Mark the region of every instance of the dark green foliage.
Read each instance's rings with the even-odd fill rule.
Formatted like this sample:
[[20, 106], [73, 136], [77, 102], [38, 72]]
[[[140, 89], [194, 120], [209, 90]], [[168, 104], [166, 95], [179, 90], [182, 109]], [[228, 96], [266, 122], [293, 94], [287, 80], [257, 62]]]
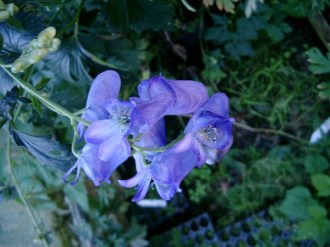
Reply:
[[11, 112], [16, 103], [18, 96], [18, 89], [19, 88], [15, 87], [10, 91], [8, 91], [4, 97], [0, 100], [0, 117], [5, 119], [10, 120], [12, 119]]
[[138, 32], [148, 29], [152, 29], [156, 31], [169, 29], [173, 25], [172, 20], [172, 11], [171, 6], [167, 4], [163, 1], [133, 0], [134, 1], [126, 0], [108, 0], [106, 5], [103, 6], [103, 12], [109, 20], [109, 25], [112, 32], [123, 32], [131, 30]]
[[74, 82], [78, 82], [81, 84], [87, 83], [88, 85], [92, 80], [89, 74], [86, 66], [86, 62], [87, 58], [85, 49], [81, 45], [77, 39], [68, 39], [63, 42], [60, 49], [56, 53], [50, 54], [47, 58], [47, 66], [50, 70], [54, 72], [60, 77], [67, 81]]
[[[178, 225], [178, 221], [207, 211], [216, 227], [215, 232], [197, 236], [187, 244], [191, 246], [214, 234], [223, 226], [229, 225], [272, 205], [282, 219], [289, 222], [293, 216], [296, 220], [291, 228], [294, 240], [311, 239], [320, 246], [328, 241], [329, 223], [329, 138], [325, 137], [314, 146], [307, 143], [312, 132], [329, 117], [330, 79], [330, 56], [307, 20], [310, 16], [321, 11], [327, 17], [330, 2], [318, 0], [255, 1], [256, 7], [248, 19], [245, 14], [246, 1], [220, 0], [186, 1], [197, 12], [193, 12], [182, 1], [166, 0], [113, 0], [93, 1], [37, 0], [33, 1], [13, 0], [20, 10], [17, 15], [0, 24], [0, 60], [8, 67], [22, 52], [25, 46], [47, 26], [53, 26], [57, 29], [56, 37], [62, 41], [60, 49], [16, 76], [45, 96], [73, 113], [85, 107], [87, 94], [90, 84], [97, 74], [111, 68], [120, 73], [122, 81], [121, 100], [136, 96], [135, 87], [141, 80], [160, 73], [170, 78], [199, 80], [207, 86], [210, 93], [225, 92], [230, 98], [230, 113], [241, 126], [234, 127], [234, 145], [221, 163], [193, 170], [180, 186], [190, 205], [178, 217], [174, 216], [162, 225], [154, 226], [138, 223], [129, 199], [134, 192], [125, 190], [118, 186], [117, 179], [127, 178], [135, 172], [133, 166], [124, 165], [111, 177], [112, 184], [96, 187], [82, 176], [75, 187], [62, 183], [62, 177], [75, 161], [68, 148], [54, 140], [71, 144], [74, 128], [68, 119], [53, 112], [22, 88], [17, 89], [11, 77], [0, 67], [0, 107], [1, 121], [0, 164], [0, 202], [17, 196], [12, 176], [8, 171], [8, 149], [6, 123], [13, 128], [11, 134], [18, 147], [12, 146], [11, 158], [19, 186], [37, 215], [46, 207], [51, 210], [53, 226], [45, 227], [45, 232], [58, 233], [62, 246], [147, 246], [147, 239]], [[264, 246], [273, 246], [272, 235], [284, 229], [265, 229], [245, 241], [236, 242], [235, 246], [253, 245], [261, 239]], [[245, 231], [252, 231], [254, 226], [262, 227], [257, 219], [252, 226], [245, 226], [243, 231], [231, 226], [220, 238], [228, 244], [231, 235], [244, 235]], [[180, 125], [169, 124], [168, 132], [170, 140], [183, 129], [190, 116], [183, 116]], [[175, 231], [166, 241], [173, 246], [188, 246], [180, 240], [181, 231]], [[277, 242], [276, 246], [295, 245], [290, 241]], [[149, 198], [158, 198], [155, 188], [148, 194]], [[298, 138], [294, 139], [277, 133], [285, 132]], [[172, 212], [168, 206], [164, 214]], [[2, 227], [7, 227], [6, 222], [1, 222]], [[21, 147], [30, 152], [22, 152]]]
[[243, 16], [229, 21], [227, 16], [223, 15], [213, 14], [212, 16], [215, 26], [208, 29], [205, 36], [205, 39], [210, 41], [215, 44], [224, 46], [224, 51], [228, 54], [231, 59], [239, 60], [243, 56], [254, 56], [255, 52], [251, 45], [252, 41], [257, 39], [259, 33], [263, 31], [267, 34], [269, 38], [275, 42], [279, 42], [284, 38], [284, 34], [290, 32], [291, 30], [290, 26], [284, 22], [285, 15], [281, 14], [280, 9], [271, 8], [266, 5], [260, 5], [257, 13], [249, 18]]
[[11, 133], [16, 145], [24, 147], [30, 152], [31, 152], [36, 159], [44, 165], [58, 169], [63, 171], [67, 171], [75, 162], [75, 158], [64, 145], [62, 145], [57, 142], [49, 136], [33, 136], [19, 131], [11, 128]]
[[323, 11], [326, 5], [329, 5], [330, 2], [327, 0], [288, 0], [290, 1], [286, 1], [286, 3], [283, 8], [285, 12], [292, 16], [300, 18], [315, 14], [316, 13], [320, 11]]

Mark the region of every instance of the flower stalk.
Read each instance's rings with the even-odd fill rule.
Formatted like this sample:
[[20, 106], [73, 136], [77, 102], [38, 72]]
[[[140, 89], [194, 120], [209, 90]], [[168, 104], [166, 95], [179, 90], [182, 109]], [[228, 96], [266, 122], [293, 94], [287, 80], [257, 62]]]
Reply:
[[51, 100], [43, 96], [30, 85], [26, 83], [20, 78], [11, 72], [11, 70], [6, 67], [2, 65], [1, 64], [1, 68], [16, 81], [19, 86], [23, 88], [26, 92], [30, 94], [42, 102], [46, 107], [60, 115], [68, 117], [70, 120], [74, 120], [83, 124], [87, 126], [89, 126], [90, 123], [69, 111], [64, 108]]
[[13, 169], [11, 159], [11, 140], [9, 135], [8, 134], [7, 143], [7, 155], [8, 171], [9, 173], [15, 188], [17, 192], [29, 215], [32, 220], [33, 224], [37, 231], [39, 235], [40, 240], [44, 243], [44, 246], [48, 247], [49, 245], [46, 238], [44, 230], [41, 228], [34, 214], [31, 206], [24, 196], [22, 190], [21, 190]]

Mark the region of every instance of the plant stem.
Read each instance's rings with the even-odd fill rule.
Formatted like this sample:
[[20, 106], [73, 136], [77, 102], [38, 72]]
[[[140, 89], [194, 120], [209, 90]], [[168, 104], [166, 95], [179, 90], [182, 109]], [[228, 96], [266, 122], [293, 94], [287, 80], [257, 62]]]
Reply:
[[330, 27], [327, 21], [320, 11], [314, 15], [308, 16], [308, 19], [315, 31], [321, 40], [324, 44], [326, 48], [330, 51]]
[[75, 121], [71, 119], [71, 124], [74, 134], [73, 133], [73, 138], [71, 148], [71, 150], [75, 157], [77, 157], [79, 160], [80, 154], [77, 150], [76, 144], [79, 136], [76, 129], [76, 123]]
[[293, 135], [287, 133], [280, 130], [267, 129], [263, 128], [254, 128], [250, 126], [241, 123], [235, 122], [234, 121], [234, 126], [247, 130], [252, 132], [256, 132], [268, 134], [278, 135], [292, 139], [299, 142], [308, 142], [304, 140]]
[[183, 134], [177, 138], [167, 145], [157, 148], [142, 147], [131, 143], [130, 144], [131, 147], [139, 152], [143, 153], [144, 152], [162, 152], [171, 147], [185, 137], [184, 136]]
[[47, 107], [51, 110], [59, 114], [81, 123], [87, 126], [89, 126], [90, 123], [67, 110], [61, 106], [47, 98], [39, 94], [39, 92], [35, 90], [32, 86], [26, 83], [20, 78], [13, 74], [10, 69], [1, 66], [7, 73], [9, 75], [27, 92], [39, 100]]
[[37, 230], [40, 238], [46, 247], [50, 246], [49, 245], [46, 239], [45, 234], [43, 230], [38, 223], [38, 222], [35, 215], [34, 214], [31, 206], [24, 196], [19, 186], [19, 184], [13, 170], [11, 159], [11, 140], [9, 135], [8, 134], [7, 143], [7, 155], [8, 171], [12, 179], [15, 188], [30, 217], [32, 220], [34, 226]]

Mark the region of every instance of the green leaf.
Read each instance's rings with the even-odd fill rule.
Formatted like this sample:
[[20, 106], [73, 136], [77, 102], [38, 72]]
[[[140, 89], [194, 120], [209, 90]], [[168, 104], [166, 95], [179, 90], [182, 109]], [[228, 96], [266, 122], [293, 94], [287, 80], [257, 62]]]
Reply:
[[284, 200], [280, 206], [280, 210], [290, 218], [304, 219], [308, 219], [309, 217], [308, 207], [315, 205], [318, 205], [316, 201], [312, 199], [310, 191], [306, 188], [304, 187], [298, 186], [287, 191], [286, 196]]
[[60, 144], [53, 139], [49, 136], [33, 136], [19, 131], [11, 128], [11, 132], [14, 142], [19, 146], [25, 147], [36, 159], [44, 165], [52, 167], [59, 169], [63, 171], [67, 171], [73, 164], [77, 160], [65, 146]]
[[317, 86], [318, 89], [320, 90], [319, 95], [322, 98], [330, 98], [330, 82], [328, 81], [329, 82], [324, 82], [318, 85]]
[[330, 228], [330, 220], [326, 218], [327, 212], [327, 210], [323, 207], [317, 205], [308, 207], [308, 211], [311, 217], [311, 218], [301, 222], [298, 226], [297, 236], [297, 240], [300, 240], [311, 239], [318, 243], [318, 246], [323, 246], [326, 242], [330, 241], [330, 234], [329, 236]]
[[318, 193], [317, 195], [323, 197], [330, 196], [330, 178], [328, 175], [322, 174], [319, 174], [311, 176], [312, 183], [316, 189], [317, 189]]
[[89, 60], [85, 54], [85, 50], [82, 46], [77, 39], [68, 39], [63, 42], [60, 48], [57, 52], [49, 54], [46, 59], [46, 66], [53, 72], [58, 76], [70, 82], [89, 83], [93, 80], [92, 79], [88, 72], [87, 61]]
[[90, 211], [89, 210], [89, 203], [87, 195], [88, 194], [87, 191], [86, 187], [83, 182], [80, 182], [73, 186], [68, 184], [64, 189], [65, 194], [70, 200], [75, 202], [86, 212]]
[[216, 4], [219, 10], [225, 10], [227, 12], [232, 13], [236, 12], [234, 11], [235, 7], [234, 2], [236, 2], [239, 0], [216, 0]]
[[3, 38], [1, 34], [0, 35], [0, 52], [2, 50], [3, 46]]
[[317, 220], [319, 221], [311, 220], [307, 220], [300, 223], [298, 227], [297, 238], [297, 240], [306, 240], [311, 239], [317, 242], [319, 244], [316, 246], [322, 246], [329, 241], [330, 241], [330, 234], [329, 236], [330, 228], [330, 221], [327, 219]]
[[18, 30], [23, 32], [24, 30], [24, 28], [20, 20], [19, 20], [15, 17], [12, 16], [8, 18], [7, 23], [10, 26]]
[[327, 213], [326, 209], [325, 208], [318, 205], [314, 205], [316, 206], [312, 206], [308, 207], [308, 211], [312, 218], [316, 220], [318, 220], [326, 217]]
[[33, 96], [29, 97], [31, 98], [31, 102], [32, 102], [33, 109], [37, 110], [37, 111], [41, 117], [42, 115], [42, 103], [39, 101], [41, 100], [39, 100]]
[[106, 16], [109, 20], [109, 25], [112, 32], [122, 32], [130, 30], [133, 30], [137, 32], [140, 32], [147, 29], [152, 29], [156, 31], [162, 30], [166, 30], [170, 29], [172, 20], [172, 16], [173, 12], [171, 6], [162, 1], [157, 0], [153, 1], [145, 0], [109, 0], [107, 4], [104, 6], [103, 11]]
[[306, 54], [308, 57], [308, 62], [310, 63], [310, 67], [309, 68], [313, 73], [318, 74], [330, 73], [330, 52], [328, 52], [326, 56], [323, 55], [320, 51], [320, 50], [314, 47], [315, 48], [313, 48], [306, 52]]
[[44, 6], [60, 6], [64, 4], [64, 0], [37, 0], [38, 2]]
[[35, 87], [36, 90], [39, 91], [43, 89], [47, 84], [50, 80], [50, 78], [48, 78], [42, 77], [42, 78], [37, 84]]
[[8, 91], [4, 97], [0, 99], [0, 117], [5, 119], [10, 120], [12, 119], [11, 112], [12, 114], [12, 110], [15, 106], [18, 99], [18, 89], [19, 88], [15, 87], [10, 91]]
[[307, 171], [310, 175], [317, 174], [323, 172], [328, 168], [330, 164], [328, 162], [323, 156], [319, 155], [308, 155], [304, 160], [304, 164]]

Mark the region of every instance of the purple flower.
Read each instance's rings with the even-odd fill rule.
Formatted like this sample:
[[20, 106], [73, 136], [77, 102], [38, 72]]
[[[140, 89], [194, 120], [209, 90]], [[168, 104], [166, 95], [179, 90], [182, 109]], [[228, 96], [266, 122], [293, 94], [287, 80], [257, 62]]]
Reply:
[[79, 124], [78, 130], [84, 137], [86, 144], [82, 151], [82, 154], [74, 166], [63, 176], [66, 177], [76, 168], [78, 168], [78, 176], [82, 167], [89, 178], [93, 180], [95, 185], [99, 185], [103, 181], [110, 183], [109, 178], [114, 170], [130, 156], [131, 150], [127, 137], [129, 135], [131, 127], [131, 117], [134, 105], [129, 102], [119, 101], [117, 98], [121, 84], [119, 76], [115, 71], [106, 71], [97, 76], [93, 83], [89, 92], [86, 106], [87, 108], [83, 115], [85, 119], [92, 122], [86, 131], [84, 126]]
[[[114, 155], [117, 149], [123, 146], [126, 146], [126, 150], [131, 150], [128, 142], [127, 137], [130, 132], [131, 126], [131, 115], [134, 107], [132, 103], [128, 102], [120, 101], [116, 99], [112, 99], [107, 101], [104, 106], [109, 118], [93, 122], [91, 124], [86, 131], [84, 136], [86, 142], [94, 144], [99, 145], [99, 149], [97, 155], [100, 160], [107, 161], [112, 158], [115, 158]], [[126, 160], [129, 156], [131, 152], [126, 152], [120, 155], [126, 156]]]
[[[187, 125], [185, 130], [185, 134], [192, 133], [194, 137], [202, 147], [205, 153], [206, 158], [205, 162], [211, 165], [221, 160], [224, 155], [229, 149], [233, 142], [232, 127], [234, 119], [229, 117], [229, 106], [228, 99], [226, 95], [222, 93], [217, 93], [212, 96], [192, 117], [189, 121]], [[204, 163], [200, 163], [199, 167]]]
[[137, 186], [137, 192], [132, 201], [138, 201], [144, 198], [149, 188], [151, 182], [152, 180], [161, 198], [165, 200], [170, 200], [177, 191], [181, 191], [179, 187], [182, 181], [189, 173], [192, 169], [207, 158], [203, 157], [204, 152], [196, 139], [192, 134], [187, 134], [183, 139], [170, 148], [163, 152], [153, 156], [150, 165], [145, 161], [145, 157], [139, 153], [134, 156], [137, 168], [137, 173], [133, 178], [126, 180], [119, 180], [118, 182], [124, 187], [128, 188]]
[[91, 144], [86, 144], [83, 149], [80, 157], [74, 165], [63, 177], [64, 181], [76, 168], [77, 170], [76, 179], [70, 184], [75, 184], [78, 180], [82, 168], [86, 175], [94, 182], [95, 186], [99, 185], [103, 182], [110, 183], [109, 178], [114, 170], [127, 158], [123, 153], [129, 153], [131, 149], [124, 145], [117, 148], [114, 154], [114, 158], [105, 162], [99, 159], [97, 153], [98, 155], [98, 146]]
[[194, 113], [208, 98], [207, 89], [202, 83], [188, 80], [170, 80], [161, 76], [157, 76], [147, 80], [142, 81], [138, 86], [139, 98], [133, 97], [129, 99], [136, 104], [136, 109], [134, 113], [136, 120], [135, 125], [139, 132], [143, 132], [151, 128], [161, 118], [166, 115], [182, 115]]
[[[114, 71], [108, 70], [98, 75], [94, 80], [89, 91], [86, 104], [86, 108], [82, 116], [82, 118], [90, 122], [93, 122], [98, 120], [107, 118], [107, 114], [105, 110], [104, 110], [106, 102], [110, 99], [114, 99], [118, 97], [121, 85], [121, 81], [118, 73]], [[83, 124], [79, 123], [77, 128], [81, 138], [83, 137], [86, 128]]]

